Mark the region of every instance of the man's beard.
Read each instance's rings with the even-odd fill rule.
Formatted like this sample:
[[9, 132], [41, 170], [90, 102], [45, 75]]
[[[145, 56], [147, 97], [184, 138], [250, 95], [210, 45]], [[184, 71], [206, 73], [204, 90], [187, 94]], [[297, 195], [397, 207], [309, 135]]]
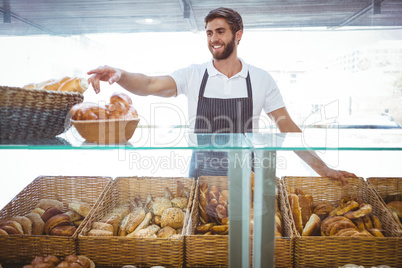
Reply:
[[219, 55], [213, 53], [213, 48], [211, 47], [209, 47], [210, 50], [214, 58], [214, 59], [218, 60], [222, 60], [226, 59], [231, 55], [234, 50], [235, 44], [235, 36], [233, 36], [232, 40], [227, 45], [223, 52], [221, 54], [217, 54]]

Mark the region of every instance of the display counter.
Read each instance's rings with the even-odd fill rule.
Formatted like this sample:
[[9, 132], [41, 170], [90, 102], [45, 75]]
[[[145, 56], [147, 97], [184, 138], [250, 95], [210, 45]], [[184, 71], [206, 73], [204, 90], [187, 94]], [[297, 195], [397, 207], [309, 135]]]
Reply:
[[[0, 148], [0, 160], [2, 164], [1, 198], [0, 206], [4, 207], [26, 186], [39, 176], [100, 176], [114, 179], [124, 177], [150, 178], [189, 178], [190, 167], [198, 163], [193, 156], [199, 153], [212, 159], [216, 152], [221, 156], [217, 163], [227, 169], [227, 173], [216, 176], [227, 176], [227, 186], [229, 193], [228, 207], [229, 223], [227, 258], [218, 266], [245, 267], [252, 263], [257, 267], [286, 267], [285, 262], [275, 263], [280, 257], [275, 252], [275, 199], [278, 193], [278, 186], [283, 189], [282, 198], [287, 199], [288, 189], [282, 178], [296, 176], [314, 179], [318, 176], [296, 156], [295, 151], [314, 151], [332, 168], [354, 172], [365, 184], [368, 177], [401, 177], [402, 169], [399, 163], [402, 156], [402, 130], [368, 130], [362, 131], [330, 129], [306, 129], [303, 134], [298, 133], [278, 134], [267, 133], [229, 134], [194, 134], [183, 128], [146, 128], [139, 127], [128, 143], [116, 145], [99, 145], [88, 143], [72, 128], [67, 132], [52, 139], [28, 141], [2, 141]], [[393, 236], [391, 245], [393, 253], [379, 253], [376, 260], [355, 259], [355, 265], [383, 265], [397, 266], [402, 263], [402, 245], [397, 224], [391, 221], [388, 226], [388, 234]], [[314, 259], [302, 262], [296, 255], [295, 248], [299, 246], [297, 238], [302, 236], [292, 233], [295, 227], [289, 226], [288, 239], [292, 242], [289, 250], [291, 251], [290, 264], [296, 266], [314, 266]], [[346, 265], [345, 260], [340, 256], [333, 259], [336, 266]], [[186, 255], [177, 263], [178, 267], [186, 266]], [[254, 191], [251, 192], [251, 171], [254, 171]], [[187, 221], [191, 220], [190, 213], [197, 207], [190, 207]], [[360, 188], [362, 197], [368, 198], [367, 193]], [[155, 263], [135, 263], [144, 267]], [[292, 214], [286, 214], [288, 221], [293, 221]], [[183, 230], [184, 238], [192, 233]], [[251, 210], [253, 214], [253, 223], [249, 222]], [[283, 200], [283, 206], [289, 206], [288, 201]], [[194, 190], [199, 187], [195, 179]], [[194, 191], [195, 199], [200, 192]], [[175, 267], [170, 262], [164, 265]], [[249, 231], [252, 224], [253, 236]], [[306, 185], [311, 185], [311, 181], [306, 181]], [[199, 174], [207, 177], [211, 174]], [[220, 256], [218, 252], [209, 252]], [[102, 265], [109, 265], [103, 260]], [[194, 266], [203, 264], [196, 262]], [[192, 223], [187, 222], [187, 228]], [[379, 198], [375, 195], [371, 198]]]

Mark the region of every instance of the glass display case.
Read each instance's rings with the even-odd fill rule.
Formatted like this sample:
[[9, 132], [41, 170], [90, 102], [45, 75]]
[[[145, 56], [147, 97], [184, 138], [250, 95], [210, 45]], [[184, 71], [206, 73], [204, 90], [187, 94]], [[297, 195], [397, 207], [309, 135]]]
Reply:
[[[254, 263], [255, 267], [273, 267], [275, 246], [275, 202], [277, 177], [281, 183], [284, 176], [317, 177], [294, 153], [300, 151], [314, 151], [331, 167], [349, 171], [364, 179], [370, 177], [400, 177], [402, 170], [399, 164], [402, 154], [402, 133], [398, 130], [379, 131], [375, 130], [361, 132], [317, 129], [308, 133], [275, 134], [271, 133], [223, 134], [193, 134], [186, 129], [146, 128], [139, 127], [132, 138], [125, 144], [100, 145], [88, 143], [72, 128], [64, 134], [52, 139], [17, 142], [8, 141], [0, 145], [0, 156], [2, 167], [1, 195], [2, 206], [6, 205], [17, 193], [38, 176], [108, 176], [115, 178], [124, 176], [131, 177], [188, 177], [190, 168], [194, 163], [194, 152], [208, 158], [215, 157], [218, 165], [225, 167], [227, 173], [219, 175], [228, 176], [229, 210], [228, 263], [230, 267], [246, 267], [248, 263]], [[253, 235], [250, 237], [250, 213], [253, 209]], [[254, 190], [251, 194], [250, 172], [254, 171]], [[386, 265], [387, 258], [377, 256], [381, 263]], [[398, 253], [393, 261], [402, 260]], [[381, 264], [377, 262], [371, 265]]]

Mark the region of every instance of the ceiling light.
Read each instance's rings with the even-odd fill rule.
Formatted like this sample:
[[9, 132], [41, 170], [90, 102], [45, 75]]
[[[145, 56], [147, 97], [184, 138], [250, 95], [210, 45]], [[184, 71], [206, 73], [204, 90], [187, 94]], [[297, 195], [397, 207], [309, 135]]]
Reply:
[[148, 25], [152, 25], [159, 24], [162, 22], [160, 20], [149, 18], [146, 18], [142, 19], [137, 19], [136, 22], [140, 24]]

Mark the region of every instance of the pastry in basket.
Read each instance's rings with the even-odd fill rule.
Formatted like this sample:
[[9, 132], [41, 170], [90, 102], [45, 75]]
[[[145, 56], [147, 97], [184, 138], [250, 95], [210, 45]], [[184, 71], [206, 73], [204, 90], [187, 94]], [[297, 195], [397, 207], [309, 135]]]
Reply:
[[96, 104], [90, 103], [80, 103], [73, 106], [70, 110], [70, 115], [72, 120], [91, 120], [114, 119], [123, 119], [138, 118], [138, 114], [136, 110], [133, 105], [132, 101], [130, 97], [124, 93], [113, 93], [110, 99], [110, 103], [103, 107]]
[[88, 89], [88, 83], [86, 79], [77, 77], [61, 77], [63, 78], [56, 79], [52, 79], [44, 81], [37, 83], [33, 83], [23, 86], [23, 88], [30, 89], [37, 89], [54, 91], [67, 92], [77, 92], [82, 94], [83, 93]]
[[121, 204], [114, 208], [99, 219], [93, 222], [91, 228], [88, 232], [88, 236], [120, 236], [140, 238], [144, 237], [159, 238], [174, 238], [182, 233], [182, 228], [184, 224], [185, 214], [188, 206], [189, 190], [179, 181], [177, 181], [176, 197], [167, 187], [164, 190], [164, 196], [153, 198], [149, 193], [146, 197], [145, 203], [138, 194], [132, 199], [127, 201], [127, 203]]

